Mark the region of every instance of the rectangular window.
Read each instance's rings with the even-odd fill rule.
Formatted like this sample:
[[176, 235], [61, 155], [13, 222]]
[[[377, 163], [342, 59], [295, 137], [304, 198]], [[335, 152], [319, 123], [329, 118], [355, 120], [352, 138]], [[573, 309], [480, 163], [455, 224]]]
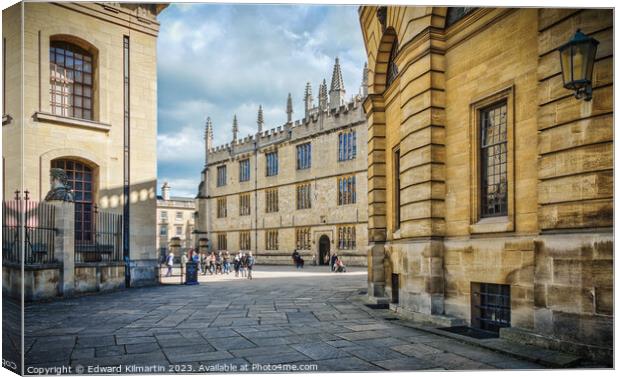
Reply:
[[510, 327], [511, 321], [510, 290], [510, 285], [471, 282], [471, 309], [472, 327], [494, 332], [498, 332], [501, 327]]
[[266, 250], [277, 250], [278, 248], [278, 230], [267, 230], [266, 233]]
[[271, 152], [266, 154], [266, 175], [269, 176], [274, 176], [278, 174], [278, 153], [276, 152]]
[[250, 215], [251, 212], [250, 207], [250, 196], [249, 192], [244, 194], [240, 194], [239, 197], [239, 215], [242, 216]]
[[394, 230], [400, 229], [401, 215], [400, 189], [400, 149], [396, 148], [393, 153], [393, 168], [394, 186], [393, 190], [394, 204], [393, 203], [394, 211]]
[[239, 181], [242, 182], [249, 181], [250, 179], [250, 161], [249, 159], [245, 159], [239, 162]]
[[296, 231], [296, 249], [301, 250], [310, 250], [311, 248], [310, 237], [310, 228], [308, 227], [305, 227], [301, 228], [297, 228]]
[[507, 151], [507, 107], [506, 102], [502, 102], [480, 111], [480, 152], [481, 170], [480, 168], [481, 180], [480, 184], [481, 190], [481, 217], [506, 216], [508, 212]]
[[183, 219], [183, 213], [181, 212], [176, 212], [176, 220], [178, 221], [182, 221]]
[[166, 220], [168, 219], [168, 215], [167, 211], [162, 211], [160, 214], [161, 220]]
[[311, 208], [311, 183], [301, 184], [296, 186], [297, 209], [306, 209]]
[[239, 233], [239, 244], [240, 250], [251, 250], [251, 238], [250, 231], [243, 231]]
[[218, 198], [217, 201], [217, 217], [219, 218], [223, 218], [227, 217], [227, 202], [226, 197], [222, 197], [224, 198]]
[[354, 225], [349, 225], [345, 226], [339, 226], [337, 232], [338, 230], [338, 249], [345, 250], [351, 250], [356, 248], [356, 233]]
[[265, 191], [266, 209], [265, 208], [266, 213], [277, 212], [278, 212], [279, 209], [278, 204], [278, 190], [279, 189], [275, 188], [273, 189], [269, 189]]
[[217, 236], [218, 246], [218, 250], [227, 250], [227, 235], [225, 234], [218, 234]]
[[182, 226], [177, 226], [176, 229], [176, 234], [177, 236], [181, 236], [182, 234]]
[[311, 143], [305, 143], [297, 146], [297, 170], [307, 169], [311, 167]]
[[223, 166], [218, 166], [217, 169], [217, 185], [218, 187], [225, 186], [226, 184], [226, 167], [225, 165]]
[[345, 131], [347, 132], [342, 132], [338, 135], [339, 139], [338, 158], [339, 161], [351, 160], [356, 158], [356, 131]]
[[167, 237], [168, 233], [168, 230], [166, 226], [162, 226], [160, 229], [160, 236], [162, 236]]
[[338, 187], [338, 205], [352, 204], [356, 203], [356, 176], [345, 176], [343, 177], [339, 177], [337, 181]]

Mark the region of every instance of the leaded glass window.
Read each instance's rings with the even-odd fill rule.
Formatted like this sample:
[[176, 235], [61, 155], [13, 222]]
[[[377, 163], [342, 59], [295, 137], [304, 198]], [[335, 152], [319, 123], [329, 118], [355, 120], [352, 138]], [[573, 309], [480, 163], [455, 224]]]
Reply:
[[503, 216], [507, 215], [508, 200], [507, 147], [507, 105], [505, 101], [482, 110], [480, 116], [481, 144], [480, 150], [481, 172], [481, 217]]

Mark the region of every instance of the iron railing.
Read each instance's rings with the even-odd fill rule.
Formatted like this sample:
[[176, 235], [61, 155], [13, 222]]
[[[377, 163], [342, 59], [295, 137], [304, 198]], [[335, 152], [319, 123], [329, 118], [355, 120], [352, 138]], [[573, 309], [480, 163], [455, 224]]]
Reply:
[[98, 210], [97, 206], [94, 206], [94, 222], [92, 226], [92, 234], [90, 240], [75, 240], [75, 263], [103, 262], [119, 262], [123, 260], [122, 245], [122, 230], [123, 218], [122, 214], [106, 212]]
[[[46, 264], [57, 263], [55, 256], [55, 238], [57, 231], [55, 224], [55, 207], [50, 203], [31, 201], [26, 190], [24, 198], [20, 198], [18, 193], [15, 200], [3, 201], [2, 214], [3, 225], [2, 234], [3, 257], [5, 261], [15, 263], [23, 263], [28, 265], [37, 264]], [[22, 243], [24, 248], [22, 260]]]

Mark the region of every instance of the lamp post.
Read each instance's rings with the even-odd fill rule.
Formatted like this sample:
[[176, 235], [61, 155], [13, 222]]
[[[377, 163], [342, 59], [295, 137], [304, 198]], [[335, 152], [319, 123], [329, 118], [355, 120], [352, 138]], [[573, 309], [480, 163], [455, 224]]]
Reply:
[[575, 96], [578, 100], [582, 98], [586, 101], [592, 100], [592, 78], [594, 62], [597, 48], [599, 42], [595, 39], [584, 34], [578, 29], [570, 41], [559, 47], [560, 61], [564, 88], [575, 91]]

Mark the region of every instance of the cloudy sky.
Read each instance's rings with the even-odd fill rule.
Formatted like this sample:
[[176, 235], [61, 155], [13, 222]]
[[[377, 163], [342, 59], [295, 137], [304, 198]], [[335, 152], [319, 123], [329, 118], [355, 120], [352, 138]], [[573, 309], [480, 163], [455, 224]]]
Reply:
[[303, 117], [303, 94], [306, 82], [310, 81], [316, 103], [319, 83], [325, 78], [329, 86], [335, 57], [339, 57], [348, 97], [357, 94], [361, 83], [365, 55], [356, 6], [270, 5], [173, 4], [159, 15], [161, 25], [158, 47], [158, 187], [165, 181], [170, 182], [172, 196], [195, 196], [204, 160], [203, 134], [206, 117], [210, 116], [213, 122], [215, 145], [227, 143], [232, 139], [232, 117], [237, 114], [240, 129], [239, 138], [256, 132], [256, 117], [259, 104], [263, 105], [266, 129], [281, 126], [286, 120], [285, 110], [287, 94], [292, 93], [295, 120]]

